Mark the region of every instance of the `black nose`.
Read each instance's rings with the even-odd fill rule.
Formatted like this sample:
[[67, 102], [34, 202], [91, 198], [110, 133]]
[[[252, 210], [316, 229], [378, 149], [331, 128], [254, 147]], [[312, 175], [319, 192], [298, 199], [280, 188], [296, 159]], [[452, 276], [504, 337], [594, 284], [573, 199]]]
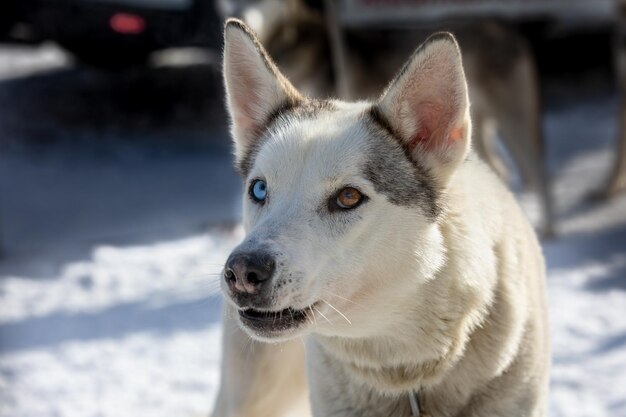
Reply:
[[272, 256], [266, 253], [256, 252], [252, 253], [233, 253], [227, 260], [224, 272], [224, 277], [231, 290], [235, 292], [252, 294], [258, 292], [263, 285], [271, 279], [275, 268], [275, 262]]

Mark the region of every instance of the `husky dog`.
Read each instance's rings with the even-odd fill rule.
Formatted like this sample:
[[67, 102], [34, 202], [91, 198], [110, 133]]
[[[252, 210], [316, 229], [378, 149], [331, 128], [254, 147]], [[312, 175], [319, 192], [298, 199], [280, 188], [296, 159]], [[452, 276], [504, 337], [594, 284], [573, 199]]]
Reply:
[[452, 34], [434, 34], [414, 54], [377, 101], [349, 102], [310, 99], [298, 92], [278, 69], [249, 28], [242, 21], [230, 19], [225, 26], [224, 76], [237, 164], [244, 180], [244, 241], [228, 256], [221, 285], [227, 301], [225, 316], [222, 381], [213, 417], [328, 416], [346, 417], [471, 416], [545, 416], [550, 362], [544, 262], [534, 231], [506, 187], [470, 149], [471, 126], [468, 92], [459, 48]]

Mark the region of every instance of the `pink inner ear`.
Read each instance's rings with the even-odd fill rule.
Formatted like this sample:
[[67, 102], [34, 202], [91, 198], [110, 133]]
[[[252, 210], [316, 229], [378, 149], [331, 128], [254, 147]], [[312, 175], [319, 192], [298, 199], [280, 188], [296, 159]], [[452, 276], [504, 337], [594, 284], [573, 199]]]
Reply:
[[430, 140], [431, 138], [431, 133], [428, 128], [422, 127], [412, 139], [409, 143], [408, 147], [410, 152], [413, 152], [418, 145], [420, 145], [427, 150], [430, 150], [434, 145], [434, 141]]
[[463, 127], [454, 128], [450, 131], [449, 136], [444, 138], [440, 137], [442, 132], [446, 132], [449, 127], [444, 124], [451, 122], [449, 114], [444, 114], [446, 109], [442, 106], [435, 103], [428, 102], [419, 104], [416, 109], [418, 113], [419, 129], [411, 139], [408, 145], [409, 151], [413, 152], [418, 145], [423, 149], [428, 151], [436, 149], [438, 147], [445, 147], [457, 141], [462, 141], [464, 134]]
[[[419, 145], [425, 150], [429, 151], [434, 149], [439, 146], [439, 142], [436, 138], [432, 138], [431, 132], [425, 127], [420, 129], [416, 135], [412, 139], [409, 143], [408, 147], [410, 152], [413, 152], [418, 145]], [[445, 145], [449, 145], [455, 142], [459, 142], [463, 140], [463, 129], [461, 126], [460, 128], [456, 128], [451, 131], [449, 136], [445, 142]]]
[[242, 71], [238, 74], [239, 86], [233, 92], [233, 99], [237, 109], [234, 115], [235, 122], [245, 130], [250, 132], [255, 135], [259, 129], [261, 121], [257, 120], [258, 115], [255, 110], [259, 103], [257, 91], [259, 87], [252, 75]]
[[418, 122], [418, 129], [409, 142], [408, 147], [411, 152], [419, 145], [421, 147], [426, 150], [431, 150], [437, 146], [437, 138], [433, 137], [435, 131], [440, 130], [439, 125], [441, 121], [442, 106], [432, 102], [421, 102], [414, 108], [417, 114], [415, 115]]

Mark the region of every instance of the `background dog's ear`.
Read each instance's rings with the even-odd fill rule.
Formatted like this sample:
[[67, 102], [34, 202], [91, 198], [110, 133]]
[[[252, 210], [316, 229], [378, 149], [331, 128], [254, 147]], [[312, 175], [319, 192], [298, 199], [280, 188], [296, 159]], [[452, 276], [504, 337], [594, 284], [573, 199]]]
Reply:
[[445, 185], [457, 165], [465, 158], [470, 146], [471, 127], [467, 86], [459, 47], [454, 37], [449, 33], [440, 33], [432, 36], [417, 49], [404, 67], [387, 89], [374, 109], [386, 122], [403, 143], [408, 154], [417, 161], [425, 166]]
[[232, 121], [231, 131], [235, 142], [235, 155], [240, 162], [255, 141], [259, 140], [263, 130], [271, 117], [282, 107], [295, 105], [304, 99], [280, 72], [254, 34], [242, 21], [235, 19], [228, 19], [225, 25], [224, 39], [225, 43], [224, 52], [223, 70], [228, 110]]

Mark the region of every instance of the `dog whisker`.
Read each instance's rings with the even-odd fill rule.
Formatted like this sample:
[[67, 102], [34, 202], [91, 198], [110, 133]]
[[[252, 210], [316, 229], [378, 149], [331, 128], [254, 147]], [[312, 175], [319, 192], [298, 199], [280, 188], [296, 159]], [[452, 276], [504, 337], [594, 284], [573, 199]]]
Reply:
[[329, 324], [333, 325], [332, 321], [329, 320], [318, 308], [314, 307], [313, 307]]
[[351, 321], [346, 317], [344, 313], [343, 313], [327, 301], [325, 299], [321, 299], [321, 301], [322, 301], [335, 311], [343, 318], [348, 322], [348, 324], [352, 325]]
[[326, 293], [332, 297], [335, 297], [344, 301], [346, 301], [360, 307], [365, 308], [367, 307], [362, 304], [361, 304], [349, 299], [334, 293], [328, 290], [324, 290]]
[[314, 322], [314, 323], [312, 324], [317, 325], [317, 323], [315, 315], [311, 306], [309, 306], [309, 309]]

